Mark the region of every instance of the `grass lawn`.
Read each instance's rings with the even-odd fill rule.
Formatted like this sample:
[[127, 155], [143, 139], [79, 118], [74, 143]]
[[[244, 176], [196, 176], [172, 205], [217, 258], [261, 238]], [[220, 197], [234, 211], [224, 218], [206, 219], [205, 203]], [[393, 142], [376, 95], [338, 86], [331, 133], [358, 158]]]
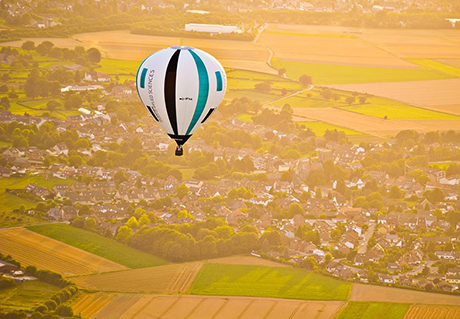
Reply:
[[325, 132], [328, 130], [333, 130], [342, 131], [347, 135], [351, 135], [356, 136], [365, 135], [364, 133], [345, 128], [331, 124], [323, 122], [317, 121], [306, 121], [304, 122], [297, 122], [297, 124], [303, 125], [307, 128], [309, 128], [318, 136], [324, 136]]
[[31, 225], [38, 224], [45, 222], [44, 220], [25, 214], [16, 213], [12, 212], [6, 212], [4, 211], [0, 213], [0, 228], [14, 227], [21, 226], [27, 226]]
[[314, 273], [300, 269], [287, 267], [269, 267], [238, 265], [205, 264], [201, 269], [190, 289], [190, 294], [205, 295], [251, 296], [258, 297], [268, 297], [313, 300], [347, 300], [351, 287], [350, 283], [341, 281]]
[[28, 184], [32, 183], [37, 185], [41, 187], [45, 187], [49, 189], [53, 187], [56, 184], [67, 184], [71, 185], [76, 181], [70, 180], [66, 180], [57, 178], [53, 178], [47, 179], [41, 175], [36, 175], [32, 176], [28, 176], [16, 177], [2, 178], [0, 185], [0, 192], [4, 192], [6, 188], [13, 189], [18, 189], [26, 187]]
[[312, 63], [279, 60], [274, 57], [271, 62], [275, 68], [286, 68], [288, 77], [295, 80], [299, 79], [304, 74], [311, 76], [315, 85], [334, 84], [365, 83], [388, 82], [411, 81], [439, 79], [455, 78], [453, 75], [432, 69], [412, 69], [394, 68], [366, 67], [334, 64]]
[[0, 290], [0, 305], [8, 309], [15, 310], [32, 310], [46, 301], [59, 291], [59, 288], [39, 281], [27, 281], [22, 284], [18, 284], [16, 287]]
[[252, 117], [255, 116], [247, 113], [243, 113], [236, 116], [236, 117], [240, 120], [244, 122], [252, 122]]
[[377, 318], [394, 319], [402, 319], [408, 310], [410, 306], [409, 304], [389, 303], [363, 302], [349, 302], [343, 311], [339, 315], [338, 319], [373, 319]]
[[34, 207], [38, 204], [33, 202], [5, 192], [1, 193], [0, 194], [0, 211], [3, 212], [9, 212], [18, 209], [22, 206], [23, 206], [27, 209], [29, 209]]
[[107, 59], [103, 58], [99, 64], [102, 67], [96, 70], [110, 75], [124, 74], [122, 75], [131, 75], [135, 76], [140, 65], [142, 61], [121, 60], [115, 59]]
[[28, 229], [86, 251], [131, 268], [141, 268], [157, 266], [169, 263], [162, 259], [146, 253], [137, 250], [122, 244], [116, 241], [88, 231], [77, 228], [64, 224], [49, 224], [28, 227]]

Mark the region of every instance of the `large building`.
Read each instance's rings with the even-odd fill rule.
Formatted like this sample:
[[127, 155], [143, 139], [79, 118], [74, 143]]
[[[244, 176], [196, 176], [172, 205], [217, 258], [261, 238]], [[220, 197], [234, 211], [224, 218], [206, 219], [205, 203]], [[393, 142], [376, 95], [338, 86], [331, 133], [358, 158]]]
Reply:
[[236, 26], [230, 26], [211, 24], [196, 24], [190, 23], [192, 24], [186, 24], [185, 27], [185, 31], [205, 32], [210, 33], [215, 33], [219, 34], [228, 33], [242, 33], [242, 31]]

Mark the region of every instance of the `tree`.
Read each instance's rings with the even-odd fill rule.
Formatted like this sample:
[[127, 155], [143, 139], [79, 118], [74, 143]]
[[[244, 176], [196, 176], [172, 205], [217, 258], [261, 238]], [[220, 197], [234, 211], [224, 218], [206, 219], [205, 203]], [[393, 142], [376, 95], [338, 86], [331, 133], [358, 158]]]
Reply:
[[365, 97], [367, 96], [363, 96], [359, 97], [359, 103], [362, 104], [366, 103], [367, 98]]
[[151, 222], [150, 219], [147, 214], [143, 214], [139, 219], [139, 225], [142, 226]]
[[287, 89], [283, 87], [281, 90], [281, 95], [284, 96], [286, 95], [288, 91], [287, 90]]
[[10, 107], [10, 102], [8, 97], [2, 97], [0, 101], [0, 105], [6, 110], [8, 110]]
[[29, 41], [25, 41], [22, 45], [21, 48], [24, 50], [28, 51], [35, 50], [35, 42], [28, 40]]
[[49, 111], [53, 111], [61, 106], [62, 105], [58, 102], [54, 100], [51, 100], [47, 102], [47, 108]]
[[125, 171], [117, 171], [114, 176], [114, 180], [117, 185], [121, 184], [123, 182], [127, 181], [128, 179], [126, 175]]
[[65, 104], [64, 105], [67, 110], [73, 109], [75, 110], [81, 107], [83, 101], [80, 95], [73, 94], [66, 96]]
[[0, 88], [0, 93], [7, 93], [9, 89], [7, 85], [3, 84], [5, 85], [1, 85]]
[[121, 242], [127, 242], [133, 235], [133, 231], [130, 227], [126, 226], [123, 226], [119, 227], [117, 232], [116, 239]]
[[403, 197], [404, 193], [399, 187], [398, 185], [392, 185], [389, 191], [389, 197], [393, 199], [399, 199]]
[[285, 68], [282, 68], [278, 69], [278, 73], [281, 77], [282, 76], [286, 73], [286, 69]]
[[182, 184], [176, 187], [176, 193], [178, 198], [180, 199], [184, 198], [184, 197], [189, 195], [189, 188], [184, 184]]
[[132, 216], [126, 223], [125, 225], [132, 229], [136, 229], [139, 228], [139, 223], [136, 218], [135, 216]]
[[91, 231], [95, 231], [97, 226], [97, 223], [95, 219], [93, 218], [86, 218], [84, 224], [84, 228], [87, 230]]
[[61, 304], [56, 308], [55, 313], [61, 316], [65, 317], [69, 317], [73, 316], [73, 312], [72, 308], [68, 305], [65, 305]]
[[87, 58], [88, 60], [93, 63], [99, 63], [101, 60], [101, 54], [99, 50], [95, 48], [91, 48], [86, 52]]
[[304, 212], [304, 211], [301, 205], [295, 202], [293, 203], [291, 203], [288, 210], [289, 216], [292, 217], [296, 215], [301, 214], [301, 216]]
[[348, 105], [350, 105], [354, 103], [355, 101], [355, 97], [351, 96], [350, 96], [345, 99], [345, 100]]
[[308, 86], [313, 84], [312, 79], [312, 77], [304, 74], [305, 75], [302, 75], [299, 79], [300, 84], [305, 87], [309, 87]]
[[264, 239], [265, 240], [268, 240], [270, 246], [280, 246], [282, 242], [282, 240], [281, 236], [279, 232], [275, 230], [266, 230], [262, 235], [260, 239], [263, 244]]
[[255, 90], [259, 92], [266, 93], [270, 91], [271, 89], [271, 84], [269, 82], [265, 81], [265, 82], [258, 83], [254, 85]]

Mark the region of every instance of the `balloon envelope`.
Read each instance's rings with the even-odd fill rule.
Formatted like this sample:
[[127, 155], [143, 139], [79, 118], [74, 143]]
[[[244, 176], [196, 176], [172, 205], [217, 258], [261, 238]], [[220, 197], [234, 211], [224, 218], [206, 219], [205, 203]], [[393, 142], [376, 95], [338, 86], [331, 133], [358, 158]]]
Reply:
[[190, 137], [209, 117], [222, 101], [227, 85], [226, 75], [222, 66], [214, 57], [203, 51], [195, 48], [181, 46], [167, 48], [154, 53], [145, 59], [139, 67], [136, 78], [136, 84], [139, 96], [153, 117], [168, 135], [176, 141], [180, 148]]

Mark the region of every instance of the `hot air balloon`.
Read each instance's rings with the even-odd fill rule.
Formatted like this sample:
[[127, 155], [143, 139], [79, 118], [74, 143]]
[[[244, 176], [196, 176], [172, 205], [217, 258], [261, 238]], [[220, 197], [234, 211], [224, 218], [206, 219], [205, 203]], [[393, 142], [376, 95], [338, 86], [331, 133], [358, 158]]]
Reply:
[[136, 78], [136, 84], [139, 96], [153, 118], [163, 129], [177, 143], [176, 156], [180, 156], [184, 153], [182, 147], [192, 135], [211, 115], [222, 101], [227, 85], [225, 72], [222, 66], [214, 57], [203, 51], [195, 48], [183, 46], [175, 46], [158, 51], [146, 58], [139, 67]]

